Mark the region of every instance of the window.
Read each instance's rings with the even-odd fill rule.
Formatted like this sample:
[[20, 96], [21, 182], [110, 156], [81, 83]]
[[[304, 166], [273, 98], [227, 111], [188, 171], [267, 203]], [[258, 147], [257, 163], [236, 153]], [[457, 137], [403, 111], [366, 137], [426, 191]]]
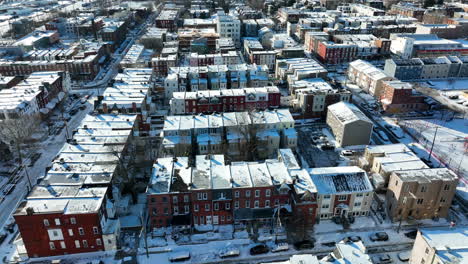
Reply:
[[101, 246], [102, 244], [102, 243], [101, 239], [97, 238], [99, 239], [96, 239], [96, 244], [97, 246]]
[[250, 201], [245, 201], [245, 208], [250, 208]]
[[225, 209], [228, 210], [230, 209], [230, 203], [226, 203], [225, 205]]
[[168, 208], [164, 208], [164, 214], [167, 215], [169, 214], [169, 212]]
[[157, 209], [156, 208], [152, 208], [152, 212], [153, 216], [157, 215]]
[[72, 229], [68, 229], [69, 236], [73, 236], [73, 230]]
[[250, 190], [247, 190], [245, 193], [246, 197], [250, 197]]
[[234, 204], [236, 210], [237, 209], [239, 208], [239, 201], [235, 201], [235, 206]]
[[167, 202], [167, 197], [162, 197], [162, 202], [165, 203]]
[[204, 221], [204, 216], [200, 216], [200, 223], [202, 226], [205, 222]]
[[266, 191], [266, 197], [270, 197], [271, 195], [271, 191], [272, 190], [268, 189]]
[[329, 204], [324, 204], [323, 203], [322, 208], [325, 209], [329, 208]]
[[239, 198], [240, 194], [240, 192], [239, 191], [235, 191], [235, 198]]
[[227, 217], [227, 221], [231, 221], [231, 215], [228, 215]]
[[441, 203], [445, 203], [446, 201], [445, 197], [441, 197], [440, 202]]
[[203, 193], [203, 200], [207, 200], [207, 193]]
[[313, 208], [308, 208], [309, 214], [309, 215], [313, 215]]
[[358, 193], [357, 195], [356, 193], [356, 197], [363, 197], [363, 194], [362, 193]]
[[81, 247], [80, 244], [79, 240], [75, 240], [75, 246], [76, 248], [80, 248]]
[[88, 248], [88, 244], [87, 240], [83, 240], [83, 246], [84, 248]]
[[173, 196], [173, 203], [178, 203], [178, 197], [177, 196]]
[[275, 206], [279, 205], [279, 199], [275, 199]]
[[260, 197], [260, 190], [255, 190], [255, 197]]
[[355, 207], [360, 207], [361, 206], [361, 202], [357, 202], [355, 203], [354, 204]]
[[209, 204], [205, 204], [205, 211], [210, 211], [210, 205]]
[[43, 222], [44, 222], [44, 226], [49, 226], [50, 225], [48, 219], [44, 219]]
[[259, 208], [259, 201], [257, 200], [255, 200], [254, 205], [255, 208]]
[[190, 209], [189, 205], [186, 205], [185, 204], [184, 209], [185, 214], [188, 214], [190, 210]]
[[398, 186], [398, 180], [395, 181], [395, 186]]
[[429, 254], [429, 248], [426, 248], [425, 251], [426, 254]]
[[60, 245], [62, 249], [66, 249], [66, 246], [64, 241], [60, 241]]
[[199, 211], [199, 206], [200, 205], [196, 204], [194, 206], [194, 211], [197, 212]]
[[197, 198], [198, 200], [202, 200], [203, 198], [202, 193], [197, 193]]
[[445, 192], [446, 191], [450, 189], [450, 185], [448, 184], [447, 183], [444, 187]]
[[70, 217], [70, 223], [72, 224], [76, 224], [76, 218], [72, 217], [71, 219]]
[[78, 228], [79, 233], [80, 235], [84, 235], [85, 233], [84, 234], [84, 229], [80, 227], [81, 228]]
[[219, 210], [219, 203], [215, 202], [217, 203], [214, 203], [214, 210], [217, 211]]
[[426, 192], [427, 190], [427, 186], [421, 186], [421, 192]]
[[265, 203], [265, 207], [270, 207], [270, 200], [266, 200]]
[[174, 206], [176, 207], [173, 207], [173, 211], [174, 215], [177, 215], [178, 213], [178, 206]]
[[188, 195], [184, 195], [184, 202], [187, 203], [189, 202], [189, 196]]
[[56, 249], [55, 246], [54, 242], [49, 242], [49, 245], [51, 250], [55, 250]]
[[221, 222], [224, 222], [225, 220], [225, 216], [223, 214], [221, 217]]
[[347, 195], [339, 195], [338, 197], [338, 201], [346, 201], [347, 199]]
[[95, 234], [99, 234], [99, 230], [98, 227], [94, 226], [96, 227], [93, 227], [93, 233]]
[[418, 199], [417, 202], [418, 206], [419, 205], [423, 204], [423, 199]]
[[329, 195], [325, 195], [324, 194], [323, 199], [329, 199], [332, 197]]
[[55, 220], [55, 224], [58, 225], [60, 225], [60, 219], [56, 218]]

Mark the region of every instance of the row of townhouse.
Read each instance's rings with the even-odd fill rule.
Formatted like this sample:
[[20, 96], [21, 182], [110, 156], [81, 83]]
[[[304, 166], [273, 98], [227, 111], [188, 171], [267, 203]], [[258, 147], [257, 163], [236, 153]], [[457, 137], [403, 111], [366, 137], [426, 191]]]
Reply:
[[317, 219], [327, 219], [333, 217], [363, 216], [368, 214], [373, 190], [365, 172], [357, 167], [339, 167], [333, 168], [301, 169], [291, 149], [278, 149], [278, 157], [260, 162], [233, 162], [228, 166], [223, 155], [196, 155], [194, 167], [189, 166], [187, 157], [161, 158], [156, 161], [147, 191], [149, 225], [153, 228], [173, 226], [185, 227], [201, 225], [214, 225], [238, 223], [246, 223], [251, 221], [269, 223], [276, 217], [292, 217], [303, 224], [314, 224]]
[[441, 56], [443, 57], [427, 58], [395, 59], [386, 60], [384, 69], [385, 73], [392, 77], [402, 80], [434, 79], [455, 78], [461, 78], [468, 77], [468, 56]]
[[260, 158], [267, 158], [272, 156], [281, 146], [287, 148], [295, 148], [297, 144], [297, 134], [294, 128], [294, 120], [288, 109], [276, 109], [262, 111], [242, 112], [216, 113], [208, 115], [167, 116], [164, 122], [164, 126], [162, 132], [163, 140], [162, 145], [165, 153], [171, 156], [185, 156], [191, 154], [215, 154], [226, 153], [232, 159], [238, 159], [245, 160], [247, 156], [255, 154]]
[[262, 110], [269, 108], [276, 108], [280, 106], [281, 93], [275, 85], [270, 87], [249, 88], [237, 89], [227, 89], [192, 92], [177, 92], [173, 93], [173, 97], [170, 101], [171, 114], [175, 115], [220, 112], [232, 112], [248, 110], [250, 111], [255, 109]]
[[88, 45], [82, 50], [81, 50], [70, 59], [66, 58], [66, 59], [53, 58], [49, 60], [25, 60], [21, 61], [5, 60], [0, 61], [0, 75], [9, 76], [24, 76], [32, 74], [33, 72], [56, 71], [65, 71], [69, 72], [70, 76], [73, 80], [93, 80], [98, 73], [100, 69], [107, 57], [106, 55], [107, 51], [107, 44], [102, 45]]
[[[402, 77], [401, 75], [389, 74], [389, 71], [396, 69], [390, 65], [395, 60], [387, 60], [385, 70], [380, 69], [366, 61], [360, 60], [356, 60], [349, 64], [347, 75], [349, 80], [376, 98], [381, 102], [383, 110], [390, 113], [414, 111], [423, 111], [428, 109], [428, 106], [425, 102], [425, 97], [414, 90], [412, 84], [403, 82], [395, 78]], [[416, 75], [415, 71], [406, 72], [403, 74]], [[432, 61], [435, 59], [425, 58], [421, 60]]]
[[192, 91], [193, 92], [205, 90], [233, 89], [251, 87], [262, 87], [267, 86], [268, 80], [268, 67], [264, 65], [238, 64], [232, 65], [211, 65], [199, 67], [174, 67], [169, 69], [168, 75], [164, 81], [165, 97], [169, 100], [174, 92]]
[[275, 78], [281, 81], [288, 83], [291, 94], [294, 94], [293, 84], [297, 81], [310, 78], [319, 78], [326, 79], [328, 72], [323, 66], [313, 59], [297, 58], [292, 59], [280, 59], [276, 61], [275, 74]]
[[67, 72], [37, 72], [32, 74], [27, 78], [16, 85], [8, 89], [4, 89], [0, 90], [0, 120], [20, 118], [24, 114], [32, 115], [47, 114], [63, 99], [70, 88], [70, 79]]
[[119, 200], [119, 192], [114, 192], [112, 186], [126, 178], [120, 172], [119, 165], [126, 161], [128, 156], [133, 150], [132, 141], [135, 121], [137, 117], [133, 115], [105, 115], [87, 115], [75, 131], [72, 138], [59, 152], [53, 161], [44, 178], [37, 184], [20, 204], [13, 215], [19, 231], [19, 236], [15, 241], [20, 256], [35, 257], [43, 257], [110, 250], [116, 250], [120, 247], [118, 241], [120, 230], [120, 224], [118, 218], [118, 213], [113, 205], [114, 201]]
[[238, 52], [234, 51], [229, 51], [225, 53], [208, 54], [190, 53], [188, 57], [190, 67], [204, 66], [213, 65], [232, 65], [241, 64], [242, 60]]

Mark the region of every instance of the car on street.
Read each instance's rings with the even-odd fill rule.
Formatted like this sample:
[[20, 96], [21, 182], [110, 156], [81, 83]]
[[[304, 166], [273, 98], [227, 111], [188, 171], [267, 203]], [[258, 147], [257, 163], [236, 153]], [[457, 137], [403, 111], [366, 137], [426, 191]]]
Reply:
[[271, 252], [275, 253], [276, 252], [286, 251], [289, 250], [289, 246], [288, 243], [279, 243], [275, 245], [271, 250]]
[[235, 257], [240, 255], [240, 250], [236, 248], [232, 247], [227, 248], [223, 249], [218, 253], [220, 258], [222, 258]]
[[377, 233], [373, 233], [370, 237], [370, 240], [373, 241], [388, 241], [389, 237], [387, 233], [385, 232], [375, 232]]
[[382, 255], [377, 255], [379, 256], [374, 257], [374, 263], [377, 264], [388, 264], [393, 262], [393, 260], [389, 254], [380, 254]]
[[250, 249], [250, 253], [251, 255], [255, 255], [264, 254], [269, 252], [269, 247], [264, 244], [260, 244], [255, 246]]
[[179, 251], [177, 252], [173, 252], [173, 253], [169, 255], [169, 261], [172, 262], [180, 262], [184, 261], [189, 260], [191, 256], [189, 251]]
[[314, 243], [312, 241], [308, 240], [304, 240], [294, 243], [294, 246], [296, 249], [297, 250], [312, 249], [314, 247]]
[[411, 239], [415, 239], [417, 235], [418, 230], [417, 232], [417, 230], [412, 230], [403, 234], [405, 235], [405, 236]]
[[398, 253], [398, 255], [397, 255], [399, 260], [403, 262], [408, 262], [410, 257], [411, 253], [410, 251], [407, 251], [403, 252]]
[[359, 236], [349, 236], [344, 239], [346, 241], [357, 242], [362, 241], [361, 237]]

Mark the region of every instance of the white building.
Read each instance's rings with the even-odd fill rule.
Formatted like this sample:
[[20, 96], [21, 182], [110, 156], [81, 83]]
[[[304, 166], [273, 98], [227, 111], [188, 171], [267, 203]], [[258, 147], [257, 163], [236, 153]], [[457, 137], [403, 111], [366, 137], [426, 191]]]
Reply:
[[225, 14], [225, 13], [221, 11], [218, 13], [217, 22], [217, 33], [219, 34], [220, 38], [232, 38], [235, 43], [235, 44], [238, 48], [241, 44], [240, 40], [241, 32], [241, 23], [239, 19], [234, 17], [230, 15]]
[[377, 98], [380, 98], [382, 91], [383, 93], [382, 86], [383, 81], [392, 80], [393, 78], [387, 75], [383, 70], [379, 69], [373, 65], [366, 61], [361, 60], [357, 60], [349, 63], [348, 74], [348, 79], [352, 82], [356, 84], [362, 89]]

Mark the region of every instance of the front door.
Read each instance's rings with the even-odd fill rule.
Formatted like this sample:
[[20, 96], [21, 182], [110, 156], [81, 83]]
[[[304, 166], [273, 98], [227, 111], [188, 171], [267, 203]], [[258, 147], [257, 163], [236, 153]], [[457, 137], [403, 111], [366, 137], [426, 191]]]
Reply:
[[218, 223], [219, 225], [219, 216], [213, 216], [213, 224], [217, 225]]
[[337, 216], [341, 215], [341, 210], [343, 209], [339, 208], [335, 208], [335, 214], [333, 215]]

